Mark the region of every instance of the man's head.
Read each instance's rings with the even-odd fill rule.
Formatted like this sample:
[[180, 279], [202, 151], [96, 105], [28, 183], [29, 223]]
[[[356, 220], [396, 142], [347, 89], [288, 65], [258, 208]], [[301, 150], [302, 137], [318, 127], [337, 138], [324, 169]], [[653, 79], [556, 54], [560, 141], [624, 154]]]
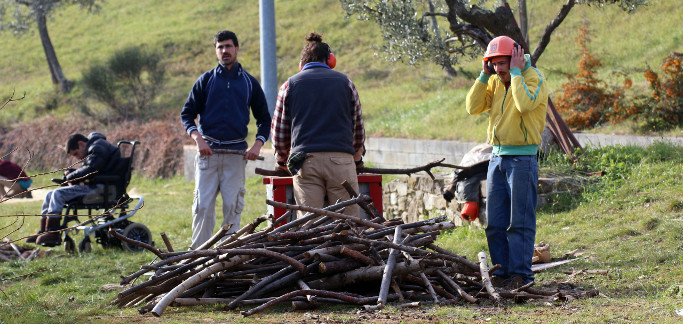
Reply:
[[301, 53], [301, 62], [300, 62], [302, 66], [308, 63], [313, 62], [320, 62], [328, 64], [328, 60], [331, 54], [331, 50], [330, 46], [326, 43], [322, 42], [322, 35], [314, 32], [311, 32], [306, 38], [307, 43], [303, 49]]
[[490, 41], [487, 47], [487, 50], [483, 59], [486, 65], [490, 66], [494, 69], [495, 73], [499, 75], [504, 82], [510, 82], [510, 76], [509, 72], [510, 68], [510, 61], [513, 49], [519, 46], [513, 39], [507, 36], [499, 36]]
[[231, 31], [224, 30], [219, 32], [215, 34], [213, 43], [214, 43], [216, 54], [218, 59], [220, 63], [229, 69], [237, 62], [237, 56], [239, 49], [239, 45], [237, 37], [235, 33]]
[[86, 147], [88, 139], [84, 135], [80, 134], [72, 134], [68, 139], [65, 146], [66, 153], [80, 160], [84, 159], [86, 155]]

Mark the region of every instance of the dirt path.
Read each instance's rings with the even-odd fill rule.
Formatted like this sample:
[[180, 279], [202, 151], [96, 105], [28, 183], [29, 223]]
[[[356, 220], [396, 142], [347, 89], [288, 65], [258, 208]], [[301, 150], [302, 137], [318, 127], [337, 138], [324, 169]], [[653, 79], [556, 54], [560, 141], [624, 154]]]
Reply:
[[22, 203], [38, 201], [43, 201], [49, 189], [37, 189], [32, 191], [31, 190], [32, 198], [13, 198], [6, 201], [1, 202], [4, 203]]

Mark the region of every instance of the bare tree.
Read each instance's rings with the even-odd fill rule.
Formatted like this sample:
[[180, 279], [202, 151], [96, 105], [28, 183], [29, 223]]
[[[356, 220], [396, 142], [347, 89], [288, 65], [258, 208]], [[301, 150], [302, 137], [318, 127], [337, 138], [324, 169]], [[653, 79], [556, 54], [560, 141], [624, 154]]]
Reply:
[[13, 31], [15, 35], [21, 35], [29, 31], [32, 25], [36, 24], [41, 41], [46, 57], [53, 84], [58, 85], [62, 92], [66, 93], [70, 91], [73, 84], [64, 75], [48, 32], [47, 24], [47, 20], [55, 10], [64, 5], [72, 5], [76, 4], [90, 12], [99, 9], [98, 3], [102, 0], [0, 0], [0, 30], [9, 30]]

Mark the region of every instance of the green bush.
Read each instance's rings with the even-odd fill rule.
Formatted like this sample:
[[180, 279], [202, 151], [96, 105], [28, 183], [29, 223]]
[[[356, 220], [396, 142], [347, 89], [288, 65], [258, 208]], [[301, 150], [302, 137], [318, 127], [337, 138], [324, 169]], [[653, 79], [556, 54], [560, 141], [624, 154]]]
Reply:
[[120, 118], [125, 120], [132, 119], [139, 116], [141, 112], [150, 110], [154, 99], [161, 89], [165, 80], [165, 71], [160, 61], [160, 53], [147, 51], [138, 46], [133, 46], [116, 51], [106, 62], [100, 62], [92, 64], [83, 74], [82, 82], [87, 95], [105, 104]]

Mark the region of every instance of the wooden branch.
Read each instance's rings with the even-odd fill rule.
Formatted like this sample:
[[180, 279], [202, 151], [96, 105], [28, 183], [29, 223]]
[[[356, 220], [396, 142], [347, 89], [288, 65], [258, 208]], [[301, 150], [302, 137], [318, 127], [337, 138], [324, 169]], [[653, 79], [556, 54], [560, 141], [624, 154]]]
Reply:
[[563, 21], [567, 17], [569, 13], [576, 3], [576, 0], [567, 0], [556, 17], [547, 25], [545, 30], [537, 46], [532, 55], [533, 62], [536, 62], [540, 57], [549, 43], [552, 34], [555, 30]]
[[478, 252], [478, 256], [482, 281], [490, 297], [495, 304], [500, 304], [500, 296], [493, 287], [489, 276], [487, 262], [487, 258], [486, 253], [482, 252]]
[[[393, 273], [393, 269], [395, 265], [396, 261], [396, 255], [398, 251], [393, 248], [389, 250], [389, 256], [387, 260], [382, 279], [378, 298], [377, 303], [379, 305], [386, 305], [386, 299], [391, 281]], [[401, 234], [402, 230], [401, 226], [396, 226], [395, 229], [393, 241], [394, 244], [398, 244], [401, 240]]]
[[[441, 160], [434, 161], [422, 166], [412, 168], [402, 169], [378, 168], [361, 167], [356, 169], [357, 173], [393, 174], [402, 174], [409, 175], [424, 171], [433, 179], [435, 179], [434, 175], [431, 173], [431, 169], [437, 167], [442, 167], [466, 170], [470, 167], [466, 167], [444, 163], [445, 158], [439, 159]], [[292, 176], [281, 169], [271, 170], [256, 168], [254, 173], [265, 176], [276, 176], [283, 177]]]
[[128, 243], [129, 244], [141, 247], [153, 253], [158, 257], [163, 260], [163, 251], [160, 250], [150, 245], [143, 242], [131, 239], [122, 235], [118, 233], [113, 229], [109, 229], [109, 234], [115, 237], [120, 240]]
[[356, 250], [352, 249], [347, 246], [343, 246], [340, 250], [340, 254], [343, 255], [350, 257], [353, 259], [365, 264], [374, 266], [379, 265], [376, 261], [369, 257], [368, 257], [361, 253]]
[[280, 168], [277, 168], [273, 170], [271, 170], [260, 168], [255, 168], [255, 174], [262, 175], [262, 176], [279, 177], [292, 177], [291, 173], [288, 172]]
[[158, 317], [161, 316], [166, 307], [177, 297], [185, 291], [201, 281], [207, 278], [214, 273], [230, 268], [249, 260], [250, 256], [242, 255], [223, 262], [217, 263], [209, 267], [204, 269], [177, 286], [163, 297], [154, 307], [152, 310], [152, 314]]
[[440, 270], [436, 270], [436, 273], [463, 298], [467, 300], [468, 302], [472, 303], [476, 303], [477, 301], [478, 300], [466, 292], [454, 281], [448, 276]]
[[351, 296], [347, 294], [336, 292], [322, 290], [312, 289], [306, 290], [300, 290], [291, 292], [274, 299], [260, 306], [251, 309], [247, 311], [242, 311], [241, 314], [246, 317], [262, 311], [278, 303], [286, 301], [296, 296], [302, 296], [311, 295], [335, 298], [342, 300], [348, 303], [356, 304], [361, 305], [372, 299], [374, 297], [366, 298], [360, 298]]
[[439, 253], [451, 256], [455, 261], [464, 265], [473, 270], [478, 270], [479, 268], [480, 267], [476, 264], [468, 260], [449, 251], [439, 247], [433, 244], [430, 244], [426, 247]]
[[169, 239], [168, 238], [165, 232], [161, 232], [160, 235], [169, 253], [170, 252], [174, 252], [174, 250]]
[[[308, 283], [313, 289], [333, 289], [350, 285], [360, 282], [367, 282], [381, 279], [384, 272], [384, 266], [371, 266], [332, 275], [323, 279], [316, 280]], [[394, 274], [398, 276], [409, 273], [413, 273], [416, 271], [421, 271], [421, 267], [419, 263], [414, 263], [408, 264], [404, 262], [395, 264], [394, 269]], [[371, 302], [376, 303], [377, 298]]]
[[[301, 225], [306, 223], [310, 220], [320, 216], [316, 213], [310, 213], [298, 218], [293, 221], [274, 229], [271, 233], [275, 233], [282, 232]], [[371, 198], [367, 196], [362, 196], [332, 205], [323, 208], [323, 210], [338, 210], [344, 207], [352, 205], [366, 200]]]
[[388, 174], [402, 174], [409, 175], [420, 172], [425, 171], [434, 181], [435, 177], [431, 172], [431, 169], [435, 167], [445, 167], [465, 170], [469, 168], [456, 165], [444, 163], [445, 158], [439, 160], [431, 162], [425, 165], [417, 167], [404, 169], [371, 168], [365, 167], [357, 168], [357, 173], [365, 173]]
[[258, 217], [253, 221], [236, 232], [234, 233], [227, 239], [217, 245], [217, 248], [223, 247], [233, 242], [243, 235], [247, 233], [252, 233], [260, 224], [268, 219], [267, 216], [263, 216]]
[[[363, 226], [369, 227], [377, 229], [380, 228], [384, 228], [385, 226], [375, 223], [361, 219], [358, 217], [343, 214], [312, 207], [297, 205], [293, 205], [274, 201], [270, 200], [266, 200], [266, 203], [277, 208], [283, 208], [293, 210], [300, 210], [309, 212], [321, 215], [325, 215], [337, 219], [343, 219], [351, 221]], [[353, 200], [358, 199], [361, 197], [350, 199]]]
[[194, 250], [204, 250], [212, 246], [219, 240], [224, 237], [229, 230], [233, 225], [234, 224], [229, 224], [225, 225], [222, 225], [218, 231], [208, 240]]
[[[372, 197], [370, 200], [359, 202], [359, 206], [372, 218], [378, 218], [384, 221], [383, 217], [376, 207], [372, 203]], [[348, 193], [349, 193], [350, 197], [357, 197], [362, 196], [356, 192], [349, 182], [345, 180], [342, 183], [342, 185]]]
[[[4, 102], [2, 106], [0, 106], [0, 110], [2, 110], [9, 102], [22, 100], [25, 98], [26, 92], [24, 92], [23, 96], [20, 98], [14, 99], [15, 89], [13, 89], [11, 96]], [[18, 0], [17, 2], [19, 2]]]

